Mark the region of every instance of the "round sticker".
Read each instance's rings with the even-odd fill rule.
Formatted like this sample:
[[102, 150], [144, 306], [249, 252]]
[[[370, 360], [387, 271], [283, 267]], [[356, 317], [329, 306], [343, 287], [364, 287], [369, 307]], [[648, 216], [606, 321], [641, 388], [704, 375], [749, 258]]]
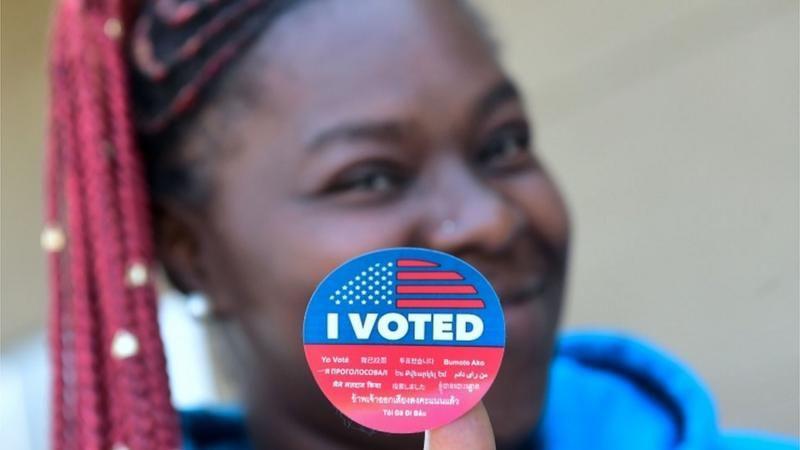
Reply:
[[306, 311], [303, 334], [306, 358], [316, 381], [326, 396], [345, 416], [366, 427], [390, 433], [412, 433], [440, 427], [460, 417], [478, 403], [494, 381], [501, 363], [505, 342], [505, 327], [502, 309], [493, 288], [477, 270], [458, 258], [441, 252], [417, 248], [394, 248], [370, 252], [347, 262], [328, 275], [314, 292]]

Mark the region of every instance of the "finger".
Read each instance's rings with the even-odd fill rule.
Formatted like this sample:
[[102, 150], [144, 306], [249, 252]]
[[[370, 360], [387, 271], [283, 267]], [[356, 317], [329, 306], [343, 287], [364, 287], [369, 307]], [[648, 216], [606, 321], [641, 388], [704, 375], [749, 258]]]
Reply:
[[481, 402], [466, 414], [453, 422], [437, 429], [426, 431], [424, 450], [492, 450], [496, 449], [491, 423], [485, 408]]

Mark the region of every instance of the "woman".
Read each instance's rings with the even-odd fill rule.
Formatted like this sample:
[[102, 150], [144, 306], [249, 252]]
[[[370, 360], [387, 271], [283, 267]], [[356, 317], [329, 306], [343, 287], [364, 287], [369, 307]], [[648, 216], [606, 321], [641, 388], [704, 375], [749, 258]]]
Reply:
[[[719, 434], [709, 400], [699, 383], [677, 364], [641, 343], [614, 336], [578, 335], [564, 338], [554, 358], [555, 334], [563, 298], [569, 239], [569, 215], [554, 183], [537, 159], [521, 97], [499, 63], [475, 16], [459, 1], [413, 0], [356, 3], [346, 0], [288, 1], [153, 0], [135, 6], [116, 1], [63, 0], [58, 14], [54, 38], [48, 224], [43, 240], [50, 251], [53, 290], [54, 440], [57, 448], [167, 449], [182, 445], [188, 448], [420, 448], [422, 436], [375, 434], [344, 421], [317, 388], [306, 365], [299, 336], [306, 303], [319, 280], [342, 262], [371, 249], [402, 246], [434, 248], [463, 258], [488, 277], [502, 298], [507, 324], [507, 348], [501, 372], [482, 405], [457, 422], [429, 434], [431, 448], [667, 448], [711, 448], [736, 442]], [[152, 272], [156, 259], [178, 290], [201, 293], [211, 302], [211, 315], [220, 328], [226, 366], [241, 388], [242, 412], [210, 409], [176, 414], [170, 404], [162, 350], [157, 331]]]

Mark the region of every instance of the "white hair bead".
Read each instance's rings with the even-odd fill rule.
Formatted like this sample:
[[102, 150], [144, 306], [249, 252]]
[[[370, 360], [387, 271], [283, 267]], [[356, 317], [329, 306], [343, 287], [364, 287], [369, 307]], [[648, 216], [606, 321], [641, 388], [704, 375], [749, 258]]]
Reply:
[[139, 350], [139, 343], [137, 338], [131, 332], [124, 330], [118, 330], [113, 337], [111, 350], [113, 358], [120, 359], [125, 359], [136, 355]]

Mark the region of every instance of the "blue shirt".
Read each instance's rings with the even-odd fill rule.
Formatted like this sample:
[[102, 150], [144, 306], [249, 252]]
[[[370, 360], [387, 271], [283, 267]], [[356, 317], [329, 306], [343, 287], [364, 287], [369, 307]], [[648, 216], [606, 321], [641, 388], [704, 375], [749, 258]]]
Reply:
[[[761, 434], [741, 432], [721, 432], [709, 392], [696, 376], [681, 363], [651, 345], [629, 337], [614, 333], [584, 332], [564, 335], [560, 340], [551, 368], [551, 375], [546, 403], [541, 423], [529, 434], [529, 449], [556, 449], [560, 450], [595, 449], [599, 450], [686, 449], [742, 450], [755, 449], [787, 450], [799, 448], [797, 441]], [[185, 450], [250, 450], [243, 413], [238, 407], [211, 407], [185, 411], [181, 413]]]

